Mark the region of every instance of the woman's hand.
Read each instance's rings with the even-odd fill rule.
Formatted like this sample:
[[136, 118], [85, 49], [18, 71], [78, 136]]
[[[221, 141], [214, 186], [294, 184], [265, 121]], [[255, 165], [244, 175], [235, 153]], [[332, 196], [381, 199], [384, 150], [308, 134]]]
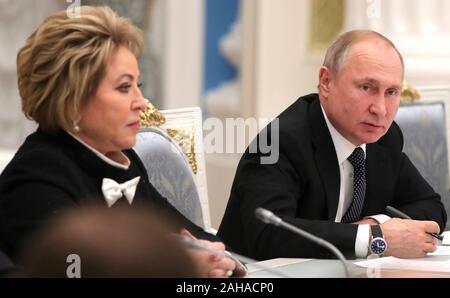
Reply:
[[[197, 249], [189, 249], [190, 253], [193, 258], [196, 265], [197, 265], [202, 276], [207, 277], [217, 277], [222, 278], [231, 276], [236, 267], [236, 263], [230, 258], [220, 254], [216, 254], [212, 252], [207, 250]], [[180, 234], [196, 240], [205, 246], [212, 250], [225, 251], [225, 245], [220, 242], [213, 242], [205, 240], [197, 240], [190, 232], [183, 228], [180, 233]]]

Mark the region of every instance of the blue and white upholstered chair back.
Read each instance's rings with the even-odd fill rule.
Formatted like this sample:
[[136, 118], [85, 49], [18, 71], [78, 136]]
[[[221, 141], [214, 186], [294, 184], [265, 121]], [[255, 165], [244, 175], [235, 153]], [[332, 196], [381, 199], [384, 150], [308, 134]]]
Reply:
[[[137, 142], [134, 148], [146, 167], [151, 184], [164, 196], [185, 216], [198, 225], [204, 227], [206, 231], [211, 231], [210, 216], [206, 184], [205, 162], [202, 148], [202, 124], [200, 107], [159, 111], [151, 105], [146, 117], [141, 115], [141, 119], [147, 117], [147, 124], [146, 120], [140, 121], [143, 125], [137, 136]], [[154, 114], [158, 115], [155, 120]]]
[[[402, 130], [404, 137], [404, 151], [429, 183], [440, 195], [448, 214], [450, 214], [449, 175], [447, 139], [446, 116], [444, 102], [427, 102], [421, 101], [416, 103], [402, 103], [396, 116], [395, 120]], [[447, 222], [447, 229], [450, 229], [450, 224]]]

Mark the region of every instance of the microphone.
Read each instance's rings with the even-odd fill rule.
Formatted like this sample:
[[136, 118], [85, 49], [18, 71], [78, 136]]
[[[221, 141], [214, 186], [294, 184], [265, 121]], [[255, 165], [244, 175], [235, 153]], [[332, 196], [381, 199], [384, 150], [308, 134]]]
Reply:
[[327, 241], [314, 235], [295, 226], [284, 221], [279, 217], [272, 212], [264, 208], [258, 207], [255, 211], [255, 215], [258, 219], [267, 224], [270, 224], [281, 227], [301, 236], [319, 245], [328, 249], [340, 260], [344, 267], [346, 277], [350, 277], [347, 262], [344, 256], [334, 245]]
[[251, 264], [254, 267], [266, 271], [275, 275], [279, 277], [288, 278], [292, 278], [292, 277], [284, 273], [272, 268], [262, 265], [258, 264], [258, 261], [230, 251], [224, 250], [213, 249], [207, 246], [203, 243], [195, 239], [182, 235], [176, 234], [176, 238], [177, 237], [184, 243], [191, 247], [191, 248], [203, 250], [210, 252], [214, 254], [227, 257], [232, 259], [236, 264], [236, 268], [242, 270], [247, 273], [247, 269], [243, 263]]

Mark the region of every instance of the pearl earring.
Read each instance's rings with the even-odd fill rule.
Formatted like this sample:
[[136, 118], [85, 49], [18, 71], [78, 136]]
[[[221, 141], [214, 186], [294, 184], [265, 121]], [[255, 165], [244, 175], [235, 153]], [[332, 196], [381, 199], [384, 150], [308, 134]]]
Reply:
[[81, 129], [77, 122], [74, 122], [73, 124], [73, 128], [76, 133], [79, 133]]

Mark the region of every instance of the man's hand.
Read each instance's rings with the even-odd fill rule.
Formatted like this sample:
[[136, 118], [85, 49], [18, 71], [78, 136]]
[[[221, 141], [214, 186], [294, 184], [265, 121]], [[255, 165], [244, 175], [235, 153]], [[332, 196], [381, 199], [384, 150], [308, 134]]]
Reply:
[[436, 239], [427, 233], [439, 233], [439, 226], [436, 222], [430, 221], [421, 221], [405, 219], [392, 218], [381, 225], [381, 228], [385, 239], [388, 245], [386, 255], [394, 256], [400, 258], [413, 258], [424, 257], [429, 252], [434, 252], [436, 249]]

